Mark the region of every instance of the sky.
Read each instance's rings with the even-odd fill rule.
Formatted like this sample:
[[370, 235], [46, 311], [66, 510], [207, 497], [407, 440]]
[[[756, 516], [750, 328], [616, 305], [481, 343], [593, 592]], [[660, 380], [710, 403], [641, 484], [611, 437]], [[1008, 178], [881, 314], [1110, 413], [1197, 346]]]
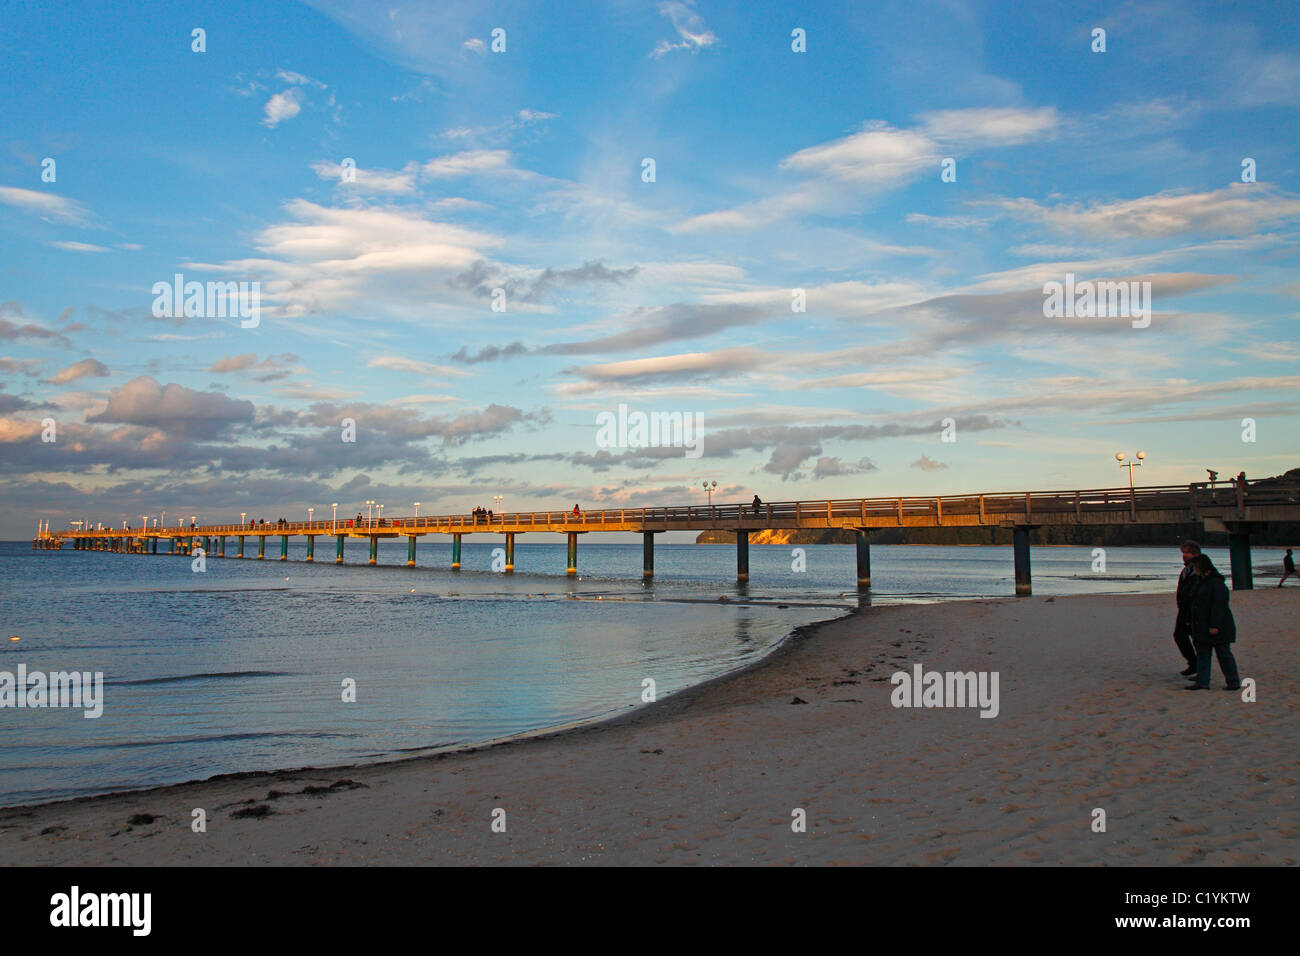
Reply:
[[[1300, 464], [1300, 167], [1300, 22], [1291, 3], [912, 3], [496, 2], [107, 3], [9, 2], [0, 29], [6, 76], [0, 102], [0, 538], [30, 538], [38, 520], [139, 524], [142, 515], [196, 515], [203, 521], [354, 513], [380, 501], [387, 516], [462, 512], [502, 497], [505, 511], [648, 507], [715, 500], [796, 500], [1127, 486], [1114, 454], [1144, 452], [1140, 484], [1183, 484], [1220, 474], [1275, 475]], [[624, 412], [679, 414], [700, 428], [695, 452], [672, 435], [610, 436], [597, 422]], [[182, 283], [245, 283], [244, 314], [201, 295], [189, 312], [159, 302], [178, 274]], [[1048, 314], [1051, 283], [1075, 290], [1115, 282], [1105, 308]]]

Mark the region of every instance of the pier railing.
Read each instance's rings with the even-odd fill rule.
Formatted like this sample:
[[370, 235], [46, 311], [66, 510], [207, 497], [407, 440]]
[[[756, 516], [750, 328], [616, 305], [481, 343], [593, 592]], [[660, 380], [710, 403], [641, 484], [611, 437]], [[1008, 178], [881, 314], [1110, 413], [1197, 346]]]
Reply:
[[908, 496], [763, 502], [756, 507], [752, 503], [690, 504], [642, 508], [610, 508], [440, 515], [346, 518], [255, 524], [226, 523], [168, 527], [59, 531], [57, 537], [134, 534], [138, 536], [239, 535], [396, 535], [448, 532], [555, 530], [572, 531], [795, 527], [878, 527], [890, 525], [1009, 524], [1061, 523], [1105, 516], [1139, 518], [1144, 523], [1198, 521], [1205, 512], [1272, 506], [1297, 512], [1292, 520], [1300, 520], [1300, 482], [1273, 482], [1240, 488], [1232, 484], [1212, 486], [1205, 482], [1182, 485], [1115, 487], [1069, 491], [1033, 491], [926, 497]]

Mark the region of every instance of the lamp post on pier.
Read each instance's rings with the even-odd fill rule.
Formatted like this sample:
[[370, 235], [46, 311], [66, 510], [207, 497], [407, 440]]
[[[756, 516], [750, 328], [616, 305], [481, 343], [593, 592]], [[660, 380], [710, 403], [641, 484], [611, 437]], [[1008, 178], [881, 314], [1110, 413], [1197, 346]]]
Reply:
[[1138, 451], [1134, 459], [1125, 460], [1125, 455], [1122, 451], [1115, 454], [1116, 461], [1120, 463], [1120, 467], [1126, 467], [1129, 469], [1130, 489], [1132, 492], [1135, 487], [1133, 473], [1133, 468], [1142, 466], [1142, 460], [1146, 457], [1144, 451]]
[[502, 503], [504, 499], [503, 495], [494, 495], [493, 499], [496, 505], [496, 514], [502, 521], [504, 524], [504, 520], [502, 517]]
[[702, 486], [706, 491], [708, 498], [707, 502], [710, 507], [711, 505], [711, 496], [717, 485], [717, 480], [710, 482], [706, 481], [702, 482]]
[[312, 522], [312, 518], [314, 511], [314, 507], [310, 507], [307, 509], [308, 515], [308, 525], [310, 526]]
[[332, 503], [333, 514], [332, 521], [332, 529], [336, 534], [337, 528], [337, 511], [338, 503]]
[[373, 507], [375, 503], [373, 500], [368, 500], [364, 503], [367, 505], [367, 530], [371, 529], [373, 522]]

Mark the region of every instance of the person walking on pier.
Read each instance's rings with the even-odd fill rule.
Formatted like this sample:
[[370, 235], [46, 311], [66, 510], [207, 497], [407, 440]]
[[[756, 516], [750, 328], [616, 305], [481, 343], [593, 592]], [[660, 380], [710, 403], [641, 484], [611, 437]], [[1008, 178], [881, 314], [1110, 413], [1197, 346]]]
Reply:
[[1187, 668], [1180, 672], [1182, 676], [1193, 676], [1197, 671], [1197, 654], [1190, 635], [1191, 627], [1191, 610], [1192, 596], [1196, 589], [1198, 578], [1192, 566], [1193, 560], [1202, 553], [1198, 542], [1188, 540], [1180, 547], [1184, 566], [1179, 575], [1176, 588], [1176, 601], [1177, 613], [1173, 637], [1177, 648], [1187, 662]]
[[1296, 576], [1300, 580], [1300, 575], [1297, 576], [1292, 548], [1287, 548], [1283, 560], [1284, 573], [1277, 586], [1280, 589], [1284, 581], [1291, 576]]
[[1236, 636], [1234, 620], [1229, 607], [1229, 592], [1225, 581], [1208, 556], [1201, 554], [1192, 559], [1193, 568], [1199, 579], [1192, 600], [1192, 630], [1197, 652], [1197, 666], [1195, 680], [1185, 690], [1201, 690], [1210, 688], [1211, 657], [1216, 655], [1226, 682], [1224, 690], [1236, 690], [1240, 688], [1240, 676], [1231, 648]]
[[758, 494], [755, 494], [752, 503], [753, 512], [756, 517], [761, 513], [762, 502]]
[[575, 502], [572, 512], [572, 516], [576, 519], [580, 518], [581, 513], [580, 511], [579, 504]]

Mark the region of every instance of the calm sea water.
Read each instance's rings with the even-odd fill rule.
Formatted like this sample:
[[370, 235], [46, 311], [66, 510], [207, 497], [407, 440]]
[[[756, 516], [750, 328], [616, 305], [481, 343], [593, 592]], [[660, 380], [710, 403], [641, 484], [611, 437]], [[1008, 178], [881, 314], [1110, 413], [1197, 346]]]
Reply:
[[[201, 574], [183, 557], [33, 551], [28, 542], [0, 543], [0, 639], [0, 671], [103, 671], [104, 715], [87, 720], [79, 710], [0, 708], [0, 806], [169, 783], [231, 772], [361, 762], [479, 742], [618, 713], [641, 704], [644, 678], [654, 679], [659, 698], [762, 657], [797, 625], [838, 616], [859, 605], [852, 547], [805, 546], [802, 571], [790, 546], [750, 547], [751, 582], [738, 589], [732, 546], [658, 545], [654, 583], [642, 584], [640, 544], [582, 544], [579, 580], [565, 577], [565, 544], [517, 544], [514, 575], [491, 572], [493, 544], [465, 542], [461, 572], [450, 572], [450, 544], [424, 538], [415, 569], [406, 568], [405, 539], [381, 542], [378, 567], [368, 567], [365, 543], [350, 541], [346, 565], [335, 566], [332, 548], [318, 548], [319, 563], [307, 564], [301, 543], [281, 563], [275, 538], [265, 561], [210, 558]], [[1013, 593], [1010, 547], [876, 547], [873, 551], [873, 604]], [[1171, 590], [1180, 563], [1176, 549], [1108, 549], [1106, 573], [1095, 573], [1089, 548], [1036, 548], [1033, 553], [1035, 595]], [[343, 681], [356, 681], [356, 702], [343, 703]], [[1208, 551], [1226, 569], [1226, 553]]]

